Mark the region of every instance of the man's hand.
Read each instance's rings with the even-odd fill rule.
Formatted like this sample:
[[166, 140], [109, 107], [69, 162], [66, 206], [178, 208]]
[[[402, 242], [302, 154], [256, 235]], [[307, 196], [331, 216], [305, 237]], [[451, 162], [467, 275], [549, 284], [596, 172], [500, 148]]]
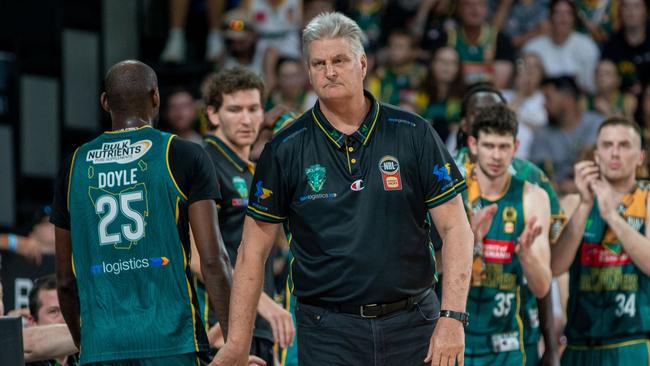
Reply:
[[493, 218], [497, 210], [497, 204], [492, 204], [488, 206], [481, 209], [477, 212], [473, 214], [470, 214], [470, 226], [472, 231], [474, 235], [474, 241], [481, 244], [485, 236], [488, 233], [492, 223]]
[[590, 187], [596, 196], [598, 200], [598, 206], [600, 215], [605, 221], [609, 221], [614, 215], [618, 215], [617, 210], [618, 203], [612, 190], [610, 185], [606, 181], [599, 179], [591, 181]]
[[219, 323], [217, 323], [209, 329], [207, 334], [209, 343], [211, 347], [218, 349], [222, 348], [225, 344], [225, 340]]
[[584, 204], [593, 205], [594, 193], [590, 184], [599, 177], [599, 167], [592, 161], [581, 161], [574, 166], [575, 178], [575, 183], [579, 193], [582, 203]]
[[235, 351], [230, 348], [227, 343], [224, 347], [219, 350], [217, 354], [209, 365], [210, 366], [266, 366], [266, 362], [258, 357]]
[[465, 337], [464, 330], [462, 323], [455, 319], [440, 317], [438, 321], [431, 338], [428, 352], [424, 362], [429, 363], [433, 366], [446, 365], [454, 365], [456, 361], [458, 366], [464, 366]]
[[267, 129], [272, 130], [276, 123], [283, 113], [291, 111], [291, 108], [281, 104], [274, 107], [268, 111], [264, 113], [264, 118], [263, 127]]
[[536, 225], [537, 218], [533, 216], [526, 222], [524, 231], [522, 232], [517, 241], [517, 245], [514, 251], [520, 256], [526, 257], [526, 256], [530, 255], [530, 251], [531, 247], [535, 240], [542, 232], [542, 228], [540, 225]]
[[258, 311], [261, 316], [270, 323], [273, 332], [274, 342], [282, 348], [286, 348], [292, 344], [295, 331], [293, 321], [291, 314], [267, 296], [261, 295], [258, 307]]

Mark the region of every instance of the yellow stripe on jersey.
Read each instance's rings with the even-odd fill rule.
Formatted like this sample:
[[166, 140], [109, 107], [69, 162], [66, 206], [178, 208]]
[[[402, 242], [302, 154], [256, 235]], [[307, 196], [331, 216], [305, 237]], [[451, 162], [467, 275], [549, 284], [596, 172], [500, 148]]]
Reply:
[[[185, 274], [186, 285], [188, 292], [189, 301], [192, 315], [193, 333], [194, 340], [195, 346], [195, 351], [197, 352], [199, 351], [198, 340], [196, 336], [197, 332], [196, 323], [196, 309], [195, 309], [192, 295], [191, 286], [189, 280]], [[185, 249], [180, 242], [182, 251], [183, 259], [183, 267], [186, 274], [187, 272], [187, 266], [188, 266], [186, 254]]]
[[523, 356], [523, 361], [522, 366], [526, 366], [526, 356], [524, 340], [524, 331], [523, 322], [520, 316], [521, 298], [520, 293], [521, 287], [518, 286], [516, 292], [516, 318], [519, 330], [519, 334], [520, 350]]
[[430, 199], [425, 201], [426, 203], [430, 203], [439, 199], [450, 193], [456, 189], [460, 186], [465, 183], [465, 180], [461, 180], [460, 182], [455, 185], [451, 188], [444, 192]]
[[69, 175], [68, 180], [67, 199], [67, 206], [69, 212], [70, 204], [70, 194], [72, 177], [73, 169], [77, 153], [79, 150], [79, 148], [77, 148], [74, 153], [71, 161]]
[[[582, 351], [591, 350], [599, 350], [612, 349], [641, 344], [646, 343], [647, 345], [650, 341], [644, 338], [644, 339], [629, 340], [627, 341], [615, 343], [604, 345], [595, 346], [575, 345], [567, 344], [567, 348], [574, 350]], [[648, 345], [649, 349], [650, 352], [650, 345]]]
[[371, 135], [374, 130], [375, 125], [378, 119], [380, 107], [379, 106], [379, 102], [375, 101], [376, 105], [376, 113], [374, 118], [367, 135], [363, 142], [364, 146], [368, 141]]
[[169, 175], [174, 185], [177, 190], [186, 201], [188, 198], [186, 194], [181, 190], [176, 181], [172, 173], [169, 162], [169, 152], [171, 144], [171, 142], [175, 136], [176, 135], [172, 135], [169, 139], [167, 144], [166, 151], [166, 164]]
[[248, 206], [248, 210], [249, 209], [254, 212], [263, 216], [265, 216], [279, 220], [284, 220], [288, 217], [283, 217], [277, 216], [270, 214], [264, 212], [256, 209], [254, 207]]

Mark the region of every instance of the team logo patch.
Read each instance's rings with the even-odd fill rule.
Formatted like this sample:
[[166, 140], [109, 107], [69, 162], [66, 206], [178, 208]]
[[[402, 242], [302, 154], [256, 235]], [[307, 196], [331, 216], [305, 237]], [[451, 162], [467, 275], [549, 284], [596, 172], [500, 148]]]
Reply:
[[318, 193], [323, 187], [326, 181], [327, 177], [326, 172], [326, 168], [318, 164], [314, 164], [305, 169], [305, 173], [307, 177], [308, 184], [314, 193]]
[[248, 189], [246, 183], [246, 182], [242, 177], [236, 176], [232, 178], [232, 182], [234, 187], [242, 199], [243, 198], [247, 198], [248, 196]]
[[132, 143], [130, 140], [122, 140], [120, 141], [107, 143], [103, 143], [101, 149], [91, 150], [87, 152], [86, 161], [91, 162], [94, 164], [102, 164], [111, 163], [124, 164], [132, 162], [144, 156], [151, 147], [153, 143], [149, 140], [143, 140]]
[[382, 175], [383, 186], [385, 191], [397, 190], [402, 190], [400, 171], [399, 173], [399, 161], [395, 157], [387, 155], [380, 159], [379, 164], [379, 169]]
[[266, 199], [270, 197], [273, 193], [271, 190], [263, 187], [263, 183], [262, 181], [258, 181], [256, 185], [256, 191], [255, 196], [257, 199], [258, 204], [260, 200]]
[[362, 179], [360, 179], [355, 181], [351, 184], [350, 189], [353, 191], [360, 191], [364, 189], [365, 188], [364, 183]]
[[503, 210], [502, 217], [502, 221], [504, 222], [503, 229], [504, 233], [509, 234], [514, 233], [515, 229], [515, 222], [517, 218], [517, 214], [516, 209], [512, 206], [508, 206]]

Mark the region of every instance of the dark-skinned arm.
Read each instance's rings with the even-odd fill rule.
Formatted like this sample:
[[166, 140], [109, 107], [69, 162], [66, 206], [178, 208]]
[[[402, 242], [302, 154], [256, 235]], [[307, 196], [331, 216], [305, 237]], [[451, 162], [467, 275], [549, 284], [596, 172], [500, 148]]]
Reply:
[[542, 298], [538, 298], [537, 302], [539, 314], [540, 328], [544, 341], [544, 353], [540, 362], [540, 366], [560, 366], [559, 360], [558, 347], [554, 321], [552, 298], [552, 291], [550, 291]]
[[60, 309], [76, 347], [79, 348], [80, 340], [80, 318], [79, 301], [76, 280], [73, 271], [70, 231], [57, 227], [55, 228], [56, 262], [57, 292], [59, 300]]
[[232, 279], [232, 271], [230, 262], [218, 225], [216, 206], [214, 200], [201, 200], [190, 204], [189, 209], [190, 225], [201, 262], [201, 271], [210, 302], [218, 317], [224, 337], [227, 340], [230, 296]]

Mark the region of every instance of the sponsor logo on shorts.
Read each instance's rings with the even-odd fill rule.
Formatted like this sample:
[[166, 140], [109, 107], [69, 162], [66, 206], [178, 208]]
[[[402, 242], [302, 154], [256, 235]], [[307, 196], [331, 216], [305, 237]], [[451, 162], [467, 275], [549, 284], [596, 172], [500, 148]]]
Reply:
[[101, 149], [91, 150], [87, 152], [86, 161], [91, 162], [94, 164], [100, 164], [111, 163], [124, 164], [132, 162], [144, 156], [151, 147], [153, 143], [149, 140], [143, 140], [132, 143], [130, 140], [122, 140], [120, 141], [107, 143], [103, 143]]

